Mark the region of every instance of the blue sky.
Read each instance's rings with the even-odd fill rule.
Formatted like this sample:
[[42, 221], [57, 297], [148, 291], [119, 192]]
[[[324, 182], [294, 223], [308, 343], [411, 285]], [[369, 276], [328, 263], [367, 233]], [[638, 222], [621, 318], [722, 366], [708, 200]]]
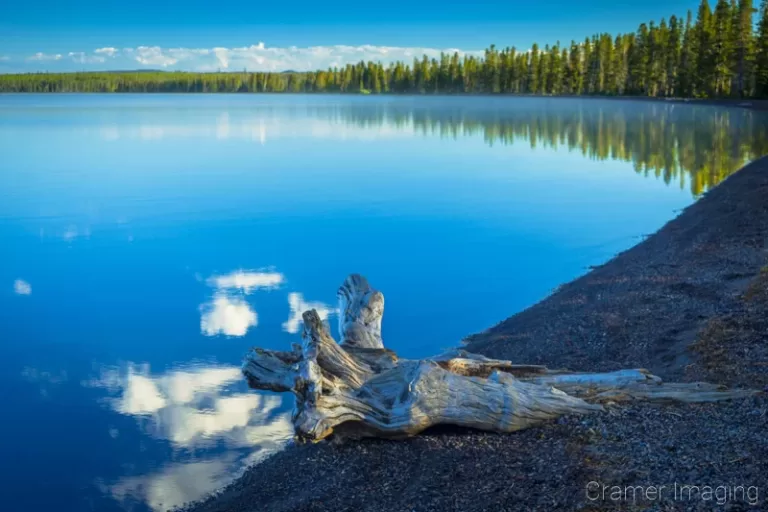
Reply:
[[543, 44], [582, 38], [597, 32], [635, 31], [639, 23], [695, 9], [698, 0], [646, 0], [642, 2], [617, 2], [613, 0], [591, 0], [587, 2], [552, 0], [546, 2], [485, 0], [454, 2], [432, 0], [412, 1], [394, 0], [378, 3], [343, 0], [329, 2], [298, 0], [291, 2], [262, 2], [160, 1], [138, 0], [124, 2], [40, 0], [31, 2], [5, 2], [0, 19], [0, 72], [155, 68], [201, 70], [228, 69], [275, 69], [324, 67], [366, 57], [385, 61], [448, 49], [479, 51], [491, 44], [528, 48], [533, 41]]

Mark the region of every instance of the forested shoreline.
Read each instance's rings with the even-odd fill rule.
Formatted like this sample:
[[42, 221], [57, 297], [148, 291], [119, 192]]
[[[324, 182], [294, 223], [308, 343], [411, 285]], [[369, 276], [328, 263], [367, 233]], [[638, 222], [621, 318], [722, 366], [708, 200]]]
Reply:
[[499, 49], [493, 45], [480, 57], [455, 54], [441, 54], [440, 58], [417, 57], [412, 63], [397, 62], [385, 66], [380, 62], [361, 62], [343, 67], [310, 72], [228, 72], [210, 73], [149, 71], [0, 74], [0, 92], [170, 92], [193, 93], [238, 92], [315, 92], [338, 93], [594, 95], [698, 98], [768, 98], [768, 0], [763, 0], [759, 10], [754, 8], [753, 0], [718, 0], [714, 7], [703, 0], [696, 13], [689, 11], [684, 19], [673, 16], [658, 22], [642, 23], [635, 33], [613, 35], [603, 33], [564, 45], [558, 43], [541, 47], [537, 43], [522, 51], [513, 47]]

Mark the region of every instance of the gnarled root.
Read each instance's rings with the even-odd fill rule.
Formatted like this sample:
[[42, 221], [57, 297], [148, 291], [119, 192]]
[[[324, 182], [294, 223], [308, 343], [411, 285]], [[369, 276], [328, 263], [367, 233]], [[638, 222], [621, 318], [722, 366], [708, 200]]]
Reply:
[[706, 383], [668, 384], [641, 368], [604, 373], [578, 373], [532, 365], [520, 365], [458, 350], [423, 360], [403, 360], [385, 348], [381, 336], [384, 296], [370, 286], [364, 276], [350, 275], [339, 290], [341, 344], [337, 344], [315, 310], [304, 312], [303, 342], [288, 353], [254, 348], [244, 357], [243, 372], [251, 388], [277, 391], [292, 391], [296, 397], [293, 422], [298, 440], [318, 441], [334, 433], [350, 437], [408, 437], [436, 425], [453, 425], [510, 433], [568, 413], [586, 413], [602, 409], [601, 403], [634, 400], [697, 402], [722, 400], [753, 395], [753, 390], [730, 390]]

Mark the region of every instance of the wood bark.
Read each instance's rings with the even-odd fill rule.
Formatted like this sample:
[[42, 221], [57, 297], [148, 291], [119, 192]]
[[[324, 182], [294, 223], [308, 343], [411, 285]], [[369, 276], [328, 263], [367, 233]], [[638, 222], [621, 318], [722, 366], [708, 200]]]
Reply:
[[492, 359], [458, 349], [424, 360], [399, 359], [394, 352], [385, 348], [381, 335], [381, 324], [384, 308], [384, 295], [372, 288], [364, 277], [355, 274], [348, 277], [338, 291], [340, 344], [336, 342], [315, 310], [303, 312], [302, 344], [294, 344], [291, 351], [276, 351], [254, 348], [244, 357], [243, 372], [251, 388], [294, 393], [295, 405], [292, 419], [297, 439], [305, 441], [318, 441], [333, 435], [346, 438], [373, 437], [399, 438], [415, 435], [432, 426], [453, 425], [492, 431], [509, 432], [529, 427], [565, 414], [581, 414], [602, 410], [605, 404], [633, 400], [704, 402], [744, 397], [757, 393], [752, 390], [727, 389], [707, 383], [667, 383], [643, 369], [631, 369], [605, 373], [582, 373]]

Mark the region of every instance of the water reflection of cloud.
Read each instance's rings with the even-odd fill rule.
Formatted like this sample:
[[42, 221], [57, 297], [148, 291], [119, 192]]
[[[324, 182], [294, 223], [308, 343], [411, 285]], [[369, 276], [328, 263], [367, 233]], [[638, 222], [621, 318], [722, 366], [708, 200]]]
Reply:
[[72, 224], [74, 225], [69, 225], [61, 235], [62, 239], [68, 242], [71, 242], [80, 237], [89, 238], [91, 234], [90, 227], [80, 228], [76, 225]]
[[14, 280], [14, 292], [19, 295], [30, 295], [32, 292], [31, 285], [27, 281], [20, 279]]
[[250, 271], [238, 270], [225, 275], [214, 275], [207, 280], [207, 285], [226, 290], [233, 289], [238, 289], [248, 294], [257, 289], [273, 289], [279, 287], [285, 280], [284, 275], [280, 273], [271, 271]]
[[252, 271], [238, 270], [224, 275], [214, 275], [205, 280], [208, 285], [214, 287], [216, 291], [211, 299], [200, 306], [201, 316], [200, 324], [201, 332], [207, 336], [222, 334], [229, 336], [244, 336], [250, 327], [255, 327], [258, 322], [258, 315], [242, 297], [232, 295], [232, 292], [241, 292], [246, 295], [261, 289], [268, 290], [278, 288], [285, 280], [283, 274], [272, 271]]
[[246, 301], [238, 298], [231, 298], [224, 294], [216, 294], [211, 302], [201, 305], [200, 331], [207, 336], [214, 336], [220, 334], [231, 336], [244, 336], [250, 327], [255, 327], [258, 322], [257, 314]]
[[110, 486], [105, 489], [113, 498], [127, 506], [132, 501], [137, 500], [146, 504], [152, 511], [165, 511], [177, 506], [197, 500], [228, 484], [232, 479], [229, 475], [232, 461], [222, 460], [207, 461], [176, 464], [165, 468], [157, 473], [125, 478]]
[[224, 487], [243, 474], [246, 468], [262, 460], [282, 447], [266, 444], [255, 448], [248, 456], [238, 457], [232, 454], [206, 460], [172, 464], [155, 473], [125, 478], [112, 485], [107, 487], [107, 491], [113, 498], [122, 503], [127, 504], [134, 500], [142, 501], [152, 510], [158, 512], [199, 500]]
[[[106, 389], [115, 396], [109, 402], [111, 407], [119, 413], [150, 420], [151, 434], [169, 440], [174, 447], [195, 449], [191, 452], [174, 452], [174, 456], [188, 459], [173, 462], [156, 472], [144, 475], [126, 477], [106, 486], [106, 490], [113, 498], [124, 503], [139, 499], [153, 510], [164, 510], [199, 499], [231, 482], [248, 466], [283, 448], [292, 436], [290, 412], [284, 408], [281, 396], [252, 393], [226, 393], [226, 387], [241, 380], [240, 368], [232, 366], [212, 366], [168, 371], [159, 375], [152, 375], [147, 365], [139, 366], [131, 364], [122, 369], [112, 368], [104, 370], [99, 378], [85, 384]], [[199, 448], [214, 448], [222, 440], [230, 450], [199, 459]]]
[[390, 138], [397, 137], [408, 138], [413, 133], [403, 129], [404, 121], [397, 125], [385, 121], [358, 126], [335, 118], [324, 119], [306, 118], [289, 119], [255, 114], [252, 118], [231, 119], [229, 112], [222, 112], [218, 117], [208, 119], [205, 123], [198, 120], [185, 124], [181, 123], [176, 125], [145, 122], [137, 125], [105, 125], [99, 128], [101, 139], [112, 141], [124, 138], [151, 141], [173, 138], [205, 138], [250, 140], [264, 145], [269, 137], [275, 138], [288, 137], [307, 137], [342, 140], [374, 140], [384, 137]]
[[113, 368], [104, 370], [99, 378], [85, 384], [89, 386], [104, 388], [114, 395], [107, 401], [115, 411], [126, 415], [149, 418], [154, 435], [170, 441], [177, 447], [195, 447], [223, 439], [231, 446], [245, 447], [255, 445], [264, 440], [277, 444], [290, 436], [291, 427], [287, 412], [279, 412], [283, 404], [281, 396], [252, 393], [224, 394], [224, 388], [242, 379], [240, 369], [233, 366], [198, 368], [171, 371], [158, 376], [151, 376], [147, 365], [139, 366], [131, 364], [121, 370]]
[[290, 310], [290, 315], [288, 320], [282, 324], [283, 330], [289, 333], [294, 334], [298, 332], [302, 321], [302, 314], [311, 309], [315, 309], [318, 314], [320, 319], [324, 321], [328, 319], [329, 315], [338, 313], [338, 309], [329, 306], [321, 302], [306, 302], [301, 293], [294, 292], [289, 294], [288, 299]]

